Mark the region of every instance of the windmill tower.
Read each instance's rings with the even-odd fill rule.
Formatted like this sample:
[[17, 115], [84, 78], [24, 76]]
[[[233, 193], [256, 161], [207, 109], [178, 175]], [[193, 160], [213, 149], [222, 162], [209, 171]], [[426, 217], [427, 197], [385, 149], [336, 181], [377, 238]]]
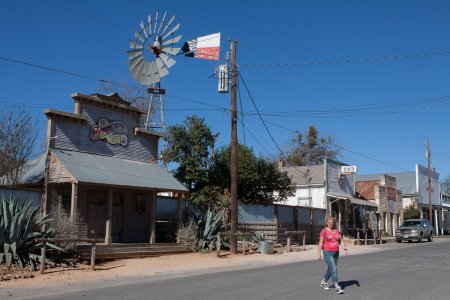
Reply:
[[[177, 62], [172, 58], [178, 54], [181, 48], [174, 46], [182, 39], [181, 35], [176, 36], [176, 32], [180, 28], [180, 24], [173, 25], [176, 16], [172, 16], [168, 21], [166, 11], [161, 19], [158, 13], [158, 11], [153, 19], [149, 14], [147, 18], [147, 22], [141, 21], [138, 29], [134, 33], [134, 40], [129, 40], [131, 50], [127, 51], [128, 57], [128, 65], [131, 76], [138, 82], [148, 86], [147, 90], [150, 95], [150, 99], [144, 126], [145, 129], [154, 128], [160, 128], [163, 132], [165, 127], [163, 105], [163, 95], [165, 95], [165, 90], [161, 88], [160, 84], [161, 78], [169, 74], [169, 69]], [[158, 110], [159, 112], [159, 121], [158, 118]]]

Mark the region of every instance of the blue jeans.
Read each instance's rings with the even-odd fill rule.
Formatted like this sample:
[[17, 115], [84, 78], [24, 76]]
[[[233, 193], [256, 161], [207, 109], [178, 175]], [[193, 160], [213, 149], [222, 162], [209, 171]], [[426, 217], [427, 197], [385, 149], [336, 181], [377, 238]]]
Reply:
[[339, 256], [339, 252], [335, 252], [324, 250], [323, 251], [323, 257], [328, 267], [326, 272], [323, 277], [324, 281], [328, 281], [331, 277], [333, 283], [338, 283], [337, 268], [338, 260]]

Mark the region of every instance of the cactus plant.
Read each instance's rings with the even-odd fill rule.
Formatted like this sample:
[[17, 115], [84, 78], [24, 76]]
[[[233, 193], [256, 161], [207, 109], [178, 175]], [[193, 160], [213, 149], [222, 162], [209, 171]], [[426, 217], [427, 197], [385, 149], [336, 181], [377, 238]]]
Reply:
[[218, 232], [219, 232], [221, 228], [221, 224], [222, 212], [218, 210], [211, 210], [209, 207], [205, 216], [200, 216], [198, 220], [199, 236], [199, 247], [202, 249], [208, 248], [212, 250], [215, 246]]
[[[52, 234], [53, 230], [50, 226], [45, 226], [50, 220], [48, 215], [38, 218], [40, 207], [32, 208], [29, 200], [21, 201], [15, 198], [11, 197], [7, 200], [2, 194], [2, 200], [0, 208], [0, 264], [4, 262], [7, 266], [16, 263], [23, 267], [27, 265], [35, 270], [35, 264], [38, 259], [36, 252], [42, 244], [36, 243], [37, 238], [47, 237]], [[57, 249], [59, 248], [49, 243], [48, 246]]]

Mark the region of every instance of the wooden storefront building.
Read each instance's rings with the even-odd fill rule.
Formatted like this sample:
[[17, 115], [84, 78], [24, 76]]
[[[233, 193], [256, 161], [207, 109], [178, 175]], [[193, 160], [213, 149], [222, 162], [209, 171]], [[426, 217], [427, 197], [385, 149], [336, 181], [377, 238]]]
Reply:
[[73, 218], [78, 215], [78, 237], [83, 238], [91, 238], [104, 239], [106, 244], [116, 243], [154, 243], [156, 239], [156, 206], [158, 194], [164, 192], [177, 197], [171, 200], [177, 208], [177, 222], [181, 222], [181, 211], [186, 202], [181, 196], [188, 190], [165, 169], [158, 165], [158, 141], [164, 134], [152, 130], [144, 129], [140, 125], [146, 112], [132, 106], [116, 94], [106, 95], [95, 94], [87, 95], [77, 93], [72, 95], [74, 102], [74, 112], [70, 113], [49, 109], [45, 111], [48, 119], [46, 165], [45, 172], [46, 182], [44, 189], [43, 210], [48, 213], [58, 207], [64, 209]]

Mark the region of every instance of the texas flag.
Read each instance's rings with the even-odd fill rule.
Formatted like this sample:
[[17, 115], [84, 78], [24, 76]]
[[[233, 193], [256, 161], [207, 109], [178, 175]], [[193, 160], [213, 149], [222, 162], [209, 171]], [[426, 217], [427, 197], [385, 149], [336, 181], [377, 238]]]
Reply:
[[210, 35], [199, 37], [195, 40], [191, 40], [185, 43], [182, 49], [183, 53], [187, 56], [198, 58], [214, 60], [219, 60], [220, 50], [220, 33], [216, 33]]

